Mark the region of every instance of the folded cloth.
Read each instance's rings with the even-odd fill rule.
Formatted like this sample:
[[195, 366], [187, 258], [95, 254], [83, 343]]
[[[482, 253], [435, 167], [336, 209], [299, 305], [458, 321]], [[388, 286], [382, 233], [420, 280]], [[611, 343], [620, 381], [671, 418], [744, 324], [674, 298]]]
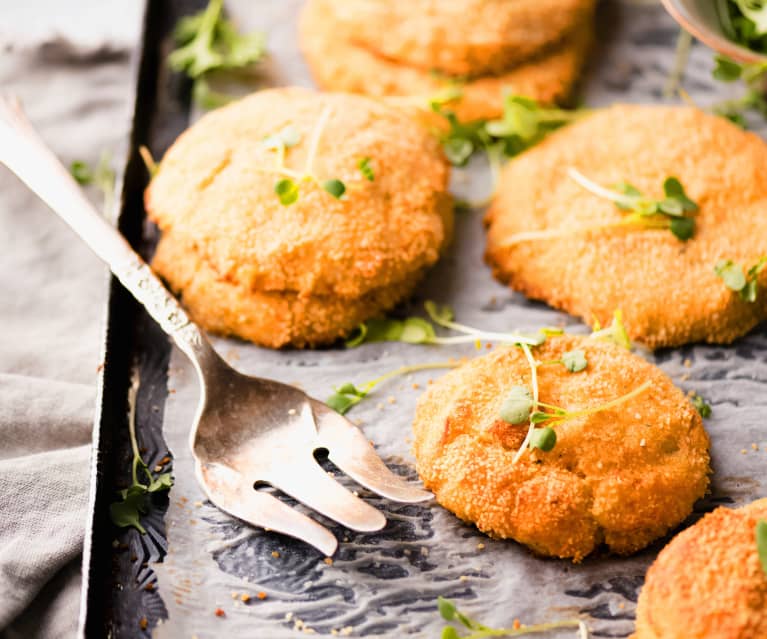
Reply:
[[[77, 629], [80, 598], [80, 559], [87, 515], [89, 460], [102, 323], [107, 288], [106, 269], [79, 239], [10, 173], [0, 166], [0, 639], [73, 637]], [[22, 30], [24, 21], [4, 20], [23, 9], [19, 4], [0, 9], [0, 39], [5, 53], [0, 58], [0, 88], [19, 94], [34, 125], [66, 165], [76, 159], [95, 164], [105, 149], [116, 158], [123, 157], [129, 123], [130, 65], [125, 42], [101, 42], [94, 50], [69, 44], [64, 30], [55, 30], [56, 39], [31, 45], [28, 37], [9, 35], [9, 27]], [[58, 2], [30, 0], [23, 10], [57, 13]], [[101, 205], [100, 195], [92, 192], [94, 203]], [[135, 15], [134, 37], [138, 30], [138, 11]]]

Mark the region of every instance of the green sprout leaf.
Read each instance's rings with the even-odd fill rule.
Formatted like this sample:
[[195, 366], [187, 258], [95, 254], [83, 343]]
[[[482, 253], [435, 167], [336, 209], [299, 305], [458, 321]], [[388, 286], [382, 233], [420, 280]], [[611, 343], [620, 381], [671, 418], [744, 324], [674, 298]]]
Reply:
[[590, 337], [596, 339], [611, 341], [627, 350], [632, 350], [632, 344], [627, 331], [623, 322], [623, 317], [621, 309], [616, 309], [613, 314], [613, 319], [610, 325], [602, 329], [597, 322]]
[[701, 396], [697, 394], [692, 395], [690, 399], [694, 407], [703, 418], [707, 418], [711, 416], [712, 412], [712, 408]]
[[196, 102], [205, 108], [215, 108], [230, 101], [230, 96], [212, 91], [207, 80], [211, 74], [221, 71], [237, 71], [244, 70], [261, 61], [265, 55], [265, 37], [260, 33], [240, 34], [234, 24], [223, 15], [223, 0], [210, 0], [207, 8], [196, 14], [180, 19], [174, 31], [174, 39], [177, 46], [168, 57], [168, 63], [171, 69], [184, 73], [194, 81], [193, 96]]
[[756, 543], [759, 560], [762, 568], [767, 576], [767, 521], [763, 520], [758, 520], [755, 531], [756, 539]]
[[550, 427], [544, 427], [533, 430], [530, 440], [530, 448], [539, 449], [545, 452], [549, 452], [555, 447], [557, 439], [554, 429]]
[[135, 486], [122, 492], [123, 496], [121, 501], [110, 504], [110, 517], [113, 523], [118, 527], [133, 527], [138, 530], [141, 534], [145, 534], [147, 530], [140, 524], [140, 516], [146, 512], [146, 490]]
[[424, 304], [424, 308], [431, 319], [436, 323], [442, 325], [451, 322], [454, 318], [454, 313], [450, 306], [446, 305], [439, 305], [431, 300], [427, 300]]
[[343, 415], [355, 405], [361, 402], [367, 395], [369, 391], [357, 388], [353, 383], [346, 383], [335, 389], [335, 393], [326, 400], [327, 405], [334, 410]]
[[571, 351], [565, 352], [562, 357], [562, 362], [567, 370], [572, 373], [583, 371], [587, 367], [588, 363], [584, 351], [580, 349], [575, 349]]
[[301, 134], [293, 125], [288, 125], [276, 133], [266, 137], [261, 141], [261, 145], [268, 149], [278, 150], [291, 148], [299, 144], [302, 138]]
[[282, 178], [276, 182], [274, 189], [276, 194], [277, 194], [280, 202], [283, 206], [288, 206], [293, 204], [298, 200], [299, 194], [299, 189], [297, 184], [290, 178]]
[[80, 185], [89, 185], [93, 180], [93, 172], [88, 164], [83, 161], [76, 160], [71, 163], [70, 168], [71, 174]]
[[93, 185], [101, 192], [103, 200], [102, 211], [105, 216], [109, 216], [112, 212], [116, 179], [116, 175], [112, 167], [112, 154], [108, 151], [103, 151], [101, 155], [98, 163], [94, 169], [87, 163], [83, 161], [74, 161], [70, 166], [70, 171], [75, 180], [82, 186]]
[[506, 398], [501, 406], [499, 413], [502, 420], [510, 424], [515, 425], [525, 423], [530, 420], [531, 411], [533, 407], [533, 397], [530, 391], [526, 386], [519, 385], [511, 388]]
[[438, 610], [442, 618], [447, 621], [452, 621], [455, 617], [456, 608], [455, 604], [451, 601], [439, 595], [437, 602]]
[[150, 493], [160, 492], [171, 488], [173, 484], [172, 476], [170, 472], [165, 472], [157, 475], [147, 488], [147, 492]]
[[426, 320], [416, 317], [407, 318], [403, 323], [403, 329], [399, 337], [399, 340], [406, 343], [415, 344], [429, 343], [433, 341], [435, 337], [435, 332], [433, 326]]
[[715, 67], [712, 74], [715, 79], [725, 82], [733, 82], [741, 78], [743, 71], [742, 65], [727, 57], [720, 55], [716, 55], [714, 59], [715, 61]]
[[346, 191], [346, 187], [344, 183], [337, 179], [331, 179], [322, 183], [322, 188], [336, 199], [340, 199]]
[[[695, 229], [695, 222], [693, 218], [685, 216], [685, 213], [695, 213], [698, 209], [697, 204], [688, 197], [680, 181], [674, 177], [667, 177], [663, 183], [664, 199], [656, 200], [646, 197], [634, 186], [623, 181], [610, 189], [605, 188], [583, 175], [576, 169], [571, 167], [567, 174], [582, 187], [598, 197], [612, 201], [619, 210], [630, 213], [622, 222], [650, 229], [668, 228], [677, 239], [685, 241], [693, 236]], [[591, 230], [620, 226], [613, 223], [587, 227]]]
[[371, 165], [371, 157], [363, 157], [358, 162], [357, 166], [364, 178], [371, 182], [375, 181], [375, 174], [373, 169]]
[[722, 259], [717, 262], [714, 267], [715, 274], [722, 279], [726, 287], [735, 292], [737, 292], [742, 300], [753, 304], [757, 300], [758, 290], [758, 277], [761, 272], [767, 265], [767, 256], [763, 256], [745, 272], [743, 267], [729, 259]]

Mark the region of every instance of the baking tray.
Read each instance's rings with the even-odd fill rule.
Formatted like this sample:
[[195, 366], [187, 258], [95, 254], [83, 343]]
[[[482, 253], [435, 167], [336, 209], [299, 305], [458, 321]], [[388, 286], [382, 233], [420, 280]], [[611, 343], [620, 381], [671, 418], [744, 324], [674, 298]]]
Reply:
[[[489, 540], [436, 505], [403, 506], [366, 496], [385, 511], [390, 523], [381, 533], [362, 535], [332, 527], [342, 543], [331, 566], [314, 550], [288, 538], [255, 530], [221, 513], [204, 500], [193, 477], [185, 438], [196, 400], [196, 383], [189, 364], [120, 285], [111, 281], [94, 446], [92, 506], [86, 541], [81, 635], [89, 637], [298, 637], [308, 628], [319, 635], [438, 637], [442, 624], [434, 608], [437, 594], [453, 598], [487, 624], [508, 625], [514, 617], [530, 622], [585, 615], [596, 637], [626, 637], [632, 631], [635, 601], [646, 569], [667, 538], [629, 559], [598, 555], [575, 567], [567, 561], [540, 560], [515, 543]], [[764, 453], [751, 451], [752, 442], [765, 449], [763, 421], [767, 408], [767, 334], [762, 327], [729, 347], [695, 345], [650, 355], [681, 387], [701, 393], [714, 407], [714, 416], [705, 424], [712, 439], [715, 474], [710, 495], [698, 503], [686, 525], [721, 503], [737, 505], [763, 495]], [[124, 175], [118, 227], [136, 249], [149, 258], [156, 240], [156, 229], [146, 221], [141, 197], [148, 177], [136, 150], [143, 143], [158, 157], [195, 116], [188, 82], [165, 68], [170, 32], [177, 19], [204, 6], [204, 0], [152, 0], [147, 4], [141, 45], [137, 55], [135, 107], [130, 152]], [[599, 5], [597, 45], [580, 93], [589, 104], [675, 101], [662, 93], [674, 62], [677, 27], [658, 5], [634, 0], [616, 0]], [[456, 241], [449, 254], [424, 281], [411, 304], [398, 312], [416, 312], [424, 298], [452, 304], [462, 321], [495, 330], [567, 323], [573, 331], [584, 330], [575, 320], [495, 284], [482, 261], [483, 240], [480, 211], [457, 217]], [[473, 354], [470, 347], [433, 350], [423, 346], [372, 344], [354, 350], [270, 351], [233, 340], [216, 339], [217, 350], [240, 370], [299, 384], [322, 399], [335, 383], [365, 380], [405, 363]], [[176, 484], [168, 496], [160, 497], [144, 523], [149, 533], [114, 529], [108, 518], [109, 505], [128, 479], [131, 454], [127, 435], [128, 391], [135, 377], [141, 379], [135, 403], [138, 438], [150, 467], [171, 451]], [[260, 28], [269, 34], [272, 58], [261, 70], [261, 85], [311, 84], [295, 42], [295, 16], [301, 0], [228, 0], [227, 6], [246, 29]], [[425, 375], [390, 386], [351, 412], [396, 472], [414, 477], [407, 439], [416, 392], [410, 386], [427, 381]], [[726, 87], [711, 80], [711, 53], [697, 45], [692, 51], [684, 87], [701, 106], [728, 96]], [[469, 172], [481, 189], [486, 173], [480, 165]], [[466, 188], [466, 173], [453, 180], [458, 192]], [[248, 604], [232, 598], [232, 593], [253, 595]]]

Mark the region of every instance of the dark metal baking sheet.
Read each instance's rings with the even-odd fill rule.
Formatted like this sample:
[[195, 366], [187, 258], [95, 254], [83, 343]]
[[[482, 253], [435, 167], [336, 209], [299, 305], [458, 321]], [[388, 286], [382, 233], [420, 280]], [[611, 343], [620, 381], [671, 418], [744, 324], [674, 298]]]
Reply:
[[[88, 637], [138, 637], [155, 633], [164, 637], [301, 637], [294, 620], [300, 619], [320, 634], [351, 627], [353, 636], [437, 636], [440, 623], [433, 608], [436, 593], [455, 597], [489, 623], [508, 623], [512, 617], [587, 615], [597, 637], [626, 637], [632, 628], [633, 609], [645, 569], [665, 540], [630, 559], [595, 556], [576, 568], [568, 563], [536, 559], [515, 543], [490, 541], [437, 506], [402, 507], [378, 501], [392, 522], [382, 533], [364, 536], [333, 528], [343, 542], [332, 568], [317, 553], [292, 540], [253, 530], [202, 503], [193, 527], [187, 514], [196, 489], [192, 475], [179, 475], [169, 501], [160, 499], [146, 522], [149, 534], [115, 530], [108, 519], [108, 506], [129, 475], [130, 451], [127, 435], [127, 400], [132, 374], [141, 377], [136, 403], [136, 426], [150, 466], [167, 453], [161, 425], [177, 440], [185, 407], [194, 406], [194, 381], [182, 357], [172, 353], [168, 340], [114, 280], [111, 285], [98, 418], [95, 431], [93, 508], [86, 551], [83, 632]], [[749, 444], [765, 445], [762, 423], [767, 405], [767, 334], [762, 327], [731, 347], [693, 346], [655, 353], [651, 358], [683, 387], [699, 391], [714, 405], [714, 417], [706, 424], [713, 441], [715, 475], [710, 496], [699, 503], [689, 522], [719, 504], [740, 504], [764, 493], [762, 462]], [[149, 0], [139, 60], [131, 152], [126, 168], [119, 225], [133, 246], [149, 257], [157, 236], [146, 220], [141, 199], [147, 176], [135, 149], [146, 143], [157, 158], [190, 121], [189, 85], [164, 67], [172, 25], [182, 15], [202, 7], [205, 0]], [[677, 28], [658, 5], [632, 0], [614, 1], [600, 5], [598, 43], [581, 91], [589, 104], [664, 101], [663, 87], [672, 65]], [[418, 290], [416, 300], [434, 296], [453, 305], [465, 321], [495, 329], [575, 321], [494, 284], [481, 259], [483, 241], [479, 213], [458, 218], [456, 246]], [[241, 369], [303, 382], [308, 390], [322, 398], [332, 382], [365, 379], [424, 353], [375, 344], [357, 351], [273, 352], [219, 339], [216, 346]], [[265, 68], [265, 83], [309, 83], [296, 48], [294, 25], [299, 0], [231, 0], [227, 4], [248, 27], [264, 27], [269, 33], [272, 58]], [[379, 429], [396, 428], [406, 437], [414, 393], [378, 414], [374, 403], [353, 413], [398, 471], [409, 475], [413, 470], [402, 447]], [[703, 106], [723, 97], [723, 87], [710, 79], [711, 54], [701, 47], [694, 47], [684, 86]], [[229, 589], [269, 592], [263, 605], [229, 607], [224, 621], [212, 617], [214, 602], [231, 600]], [[178, 470], [189, 460], [183, 444], [174, 449]], [[430, 354], [434, 360], [461, 353]], [[173, 392], [168, 398], [169, 361]], [[170, 538], [171, 556], [161, 564], [167, 549]], [[208, 549], [209, 534], [219, 543]]]

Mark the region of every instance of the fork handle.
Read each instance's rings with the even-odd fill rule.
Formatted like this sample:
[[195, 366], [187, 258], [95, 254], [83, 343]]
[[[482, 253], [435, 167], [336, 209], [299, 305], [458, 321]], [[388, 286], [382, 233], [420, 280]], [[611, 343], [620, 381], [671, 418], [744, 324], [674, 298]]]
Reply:
[[221, 361], [203, 333], [190, 319], [187, 314], [146, 263], [131, 247], [125, 238], [101, 215], [96, 211], [68, 171], [45, 144], [29, 122], [17, 98], [5, 95], [0, 95], [0, 163], [4, 164], [14, 173], [56, 213], [62, 218], [109, 267], [111, 271], [186, 354], [193, 360], [199, 371]]

